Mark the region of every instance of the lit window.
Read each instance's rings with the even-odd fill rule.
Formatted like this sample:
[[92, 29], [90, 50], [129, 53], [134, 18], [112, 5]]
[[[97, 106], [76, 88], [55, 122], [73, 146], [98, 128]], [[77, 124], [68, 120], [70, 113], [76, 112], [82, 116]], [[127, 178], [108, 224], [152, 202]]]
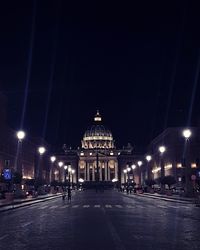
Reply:
[[197, 168], [197, 167], [196, 163], [192, 163], [191, 166], [191, 168]]
[[165, 170], [171, 169], [172, 168], [172, 164], [169, 164], [165, 166]]

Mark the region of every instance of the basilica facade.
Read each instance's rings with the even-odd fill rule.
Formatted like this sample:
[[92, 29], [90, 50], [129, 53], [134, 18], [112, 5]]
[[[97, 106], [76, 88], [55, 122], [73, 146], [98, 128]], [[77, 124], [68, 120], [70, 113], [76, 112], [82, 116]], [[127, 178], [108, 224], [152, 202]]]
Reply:
[[[65, 162], [66, 166], [70, 166], [70, 168], [74, 170], [73, 173], [73, 182], [76, 183], [80, 181], [85, 182], [93, 182], [97, 181], [104, 182], [126, 182], [125, 178], [128, 178], [123, 174], [123, 170], [133, 163], [139, 156], [133, 155], [133, 149], [130, 144], [122, 149], [117, 149], [115, 143], [112, 132], [103, 125], [102, 118], [98, 110], [95, 116], [94, 115], [93, 123], [90, 128], [86, 130], [81, 141], [81, 147], [76, 150], [70, 149], [64, 146], [64, 155], [59, 156], [59, 160]], [[62, 182], [65, 175], [65, 171], [63, 169], [63, 174], [61, 180]], [[134, 179], [137, 179], [136, 173], [135, 175]]]

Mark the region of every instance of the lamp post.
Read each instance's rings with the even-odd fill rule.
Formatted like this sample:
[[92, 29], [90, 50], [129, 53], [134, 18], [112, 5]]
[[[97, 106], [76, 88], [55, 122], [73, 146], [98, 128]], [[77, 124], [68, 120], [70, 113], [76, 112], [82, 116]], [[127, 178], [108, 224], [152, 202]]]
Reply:
[[59, 182], [61, 182], [61, 169], [64, 164], [62, 161], [60, 161], [58, 162], [59, 170]]
[[71, 175], [72, 169], [70, 165], [69, 165], [68, 169], [68, 173], [69, 177], [68, 176], [69, 180], [69, 186], [71, 186]]
[[149, 165], [149, 163], [152, 159], [152, 156], [150, 155], [146, 155], [147, 167], [147, 179], [150, 180], [151, 178], [151, 173]]
[[189, 138], [191, 137], [192, 133], [190, 129], [184, 129], [182, 132], [182, 134], [185, 139], [185, 145], [184, 152], [185, 160], [184, 164], [185, 172], [185, 180], [186, 196], [190, 196], [192, 193], [192, 189], [190, 181], [191, 181], [190, 178], [190, 168], [189, 164], [188, 159]]
[[136, 165], [134, 164], [132, 164], [131, 167], [132, 170], [133, 182], [135, 182], [134, 173], [135, 168], [136, 170]]
[[[163, 145], [158, 148], [158, 149], [160, 153], [160, 158], [161, 172], [161, 182], [164, 177], [165, 175], [164, 163], [163, 159], [163, 155], [166, 150], [166, 147]], [[161, 184], [161, 188], [162, 190], [160, 191], [164, 191], [164, 184]]]
[[125, 169], [123, 170], [124, 174], [124, 183], [126, 183], [126, 179], [127, 169]]
[[55, 174], [53, 179], [53, 165], [56, 160], [56, 157], [55, 156], [51, 156], [50, 159], [51, 163], [50, 172], [50, 184], [54, 178], [55, 181]]
[[22, 174], [22, 164], [21, 159], [22, 161], [21, 157], [22, 151], [22, 142], [24, 139], [26, 135], [24, 131], [21, 130], [17, 132], [16, 135], [18, 140], [18, 144], [17, 149], [15, 163], [15, 168], [18, 173]]
[[71, 172], [72, 176], [72, 187], [73, 185], [74, 181], [74, 177], [73, 179], [75, 172], [75, 170], [73, 168]]
[[68, 166], [66, 165], [64, 165], [64, 171], [65, 169], [64, 178], [65, 185], [66, 185], [67, 177], [67, 172]]
[[38, 146], [38, 152], [40, 156], [38, 163], [37, 173], [36, 176], [37, 178], [41, 178], [42, 177], [41, 166], [41, 159], [44, 153], [46, 152], [46, 148], [44, 146], [40, 146], [39, 148]]
[[142, 161], [138, 161], [137, 163], [139, 167], [139, 185], [141, 185], [141, 167], [143, 163]]
[[129, 167], [127, 167], [127, 172], [128, 178], [127, 182], [129, 185], [130, 181], [130, 174], [131, 168]]

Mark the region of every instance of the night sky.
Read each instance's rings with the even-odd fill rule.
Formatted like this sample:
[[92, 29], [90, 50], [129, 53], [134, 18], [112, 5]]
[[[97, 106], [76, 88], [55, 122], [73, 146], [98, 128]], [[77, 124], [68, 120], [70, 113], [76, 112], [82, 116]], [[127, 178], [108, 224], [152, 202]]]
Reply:
[[[150, 141], [167, 127], [172, 126], [200, 125], [200, 90], [198, 76], [198, 67], [200, 40], [200, 18], [198, 1], [136, 1], [140, 3], [128, 5], [125, 1], [104, 3], [95, 1], [91, 3], [72, 1], [49, 1], [1, 1], [0, 12], [0, 89], [8, 98], [8, 120], [9, 126], [15, 129], [22, 127], [30, 134], [36, 136], [44, 136], [47, 141], [58, 148], [64, 143], [73, 147], [80, 146], [80, 142], [86, 129], [92, 125], [94, 116], [98, 108], [102, 116], [104, 123], [112, 132], [118, 148], [130, 142], [137, 152], [145, 152], [146, 147]], [[27, 88], [27, 98], [25, 114], [23, 119], [23, 109], [26, 92]]]

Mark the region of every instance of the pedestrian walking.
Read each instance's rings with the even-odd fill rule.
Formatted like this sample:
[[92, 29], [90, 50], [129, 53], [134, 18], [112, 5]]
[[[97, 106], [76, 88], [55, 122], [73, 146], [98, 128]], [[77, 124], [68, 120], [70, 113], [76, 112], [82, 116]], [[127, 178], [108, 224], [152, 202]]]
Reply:
[[62, 200], [64, 201], [66, 197], [66, 195], [65, 191], [63, 191], [62, 196]]
[[67, 191], [68, 195], [68, 202], [71, 202], [71, 188], [69, 186]]

